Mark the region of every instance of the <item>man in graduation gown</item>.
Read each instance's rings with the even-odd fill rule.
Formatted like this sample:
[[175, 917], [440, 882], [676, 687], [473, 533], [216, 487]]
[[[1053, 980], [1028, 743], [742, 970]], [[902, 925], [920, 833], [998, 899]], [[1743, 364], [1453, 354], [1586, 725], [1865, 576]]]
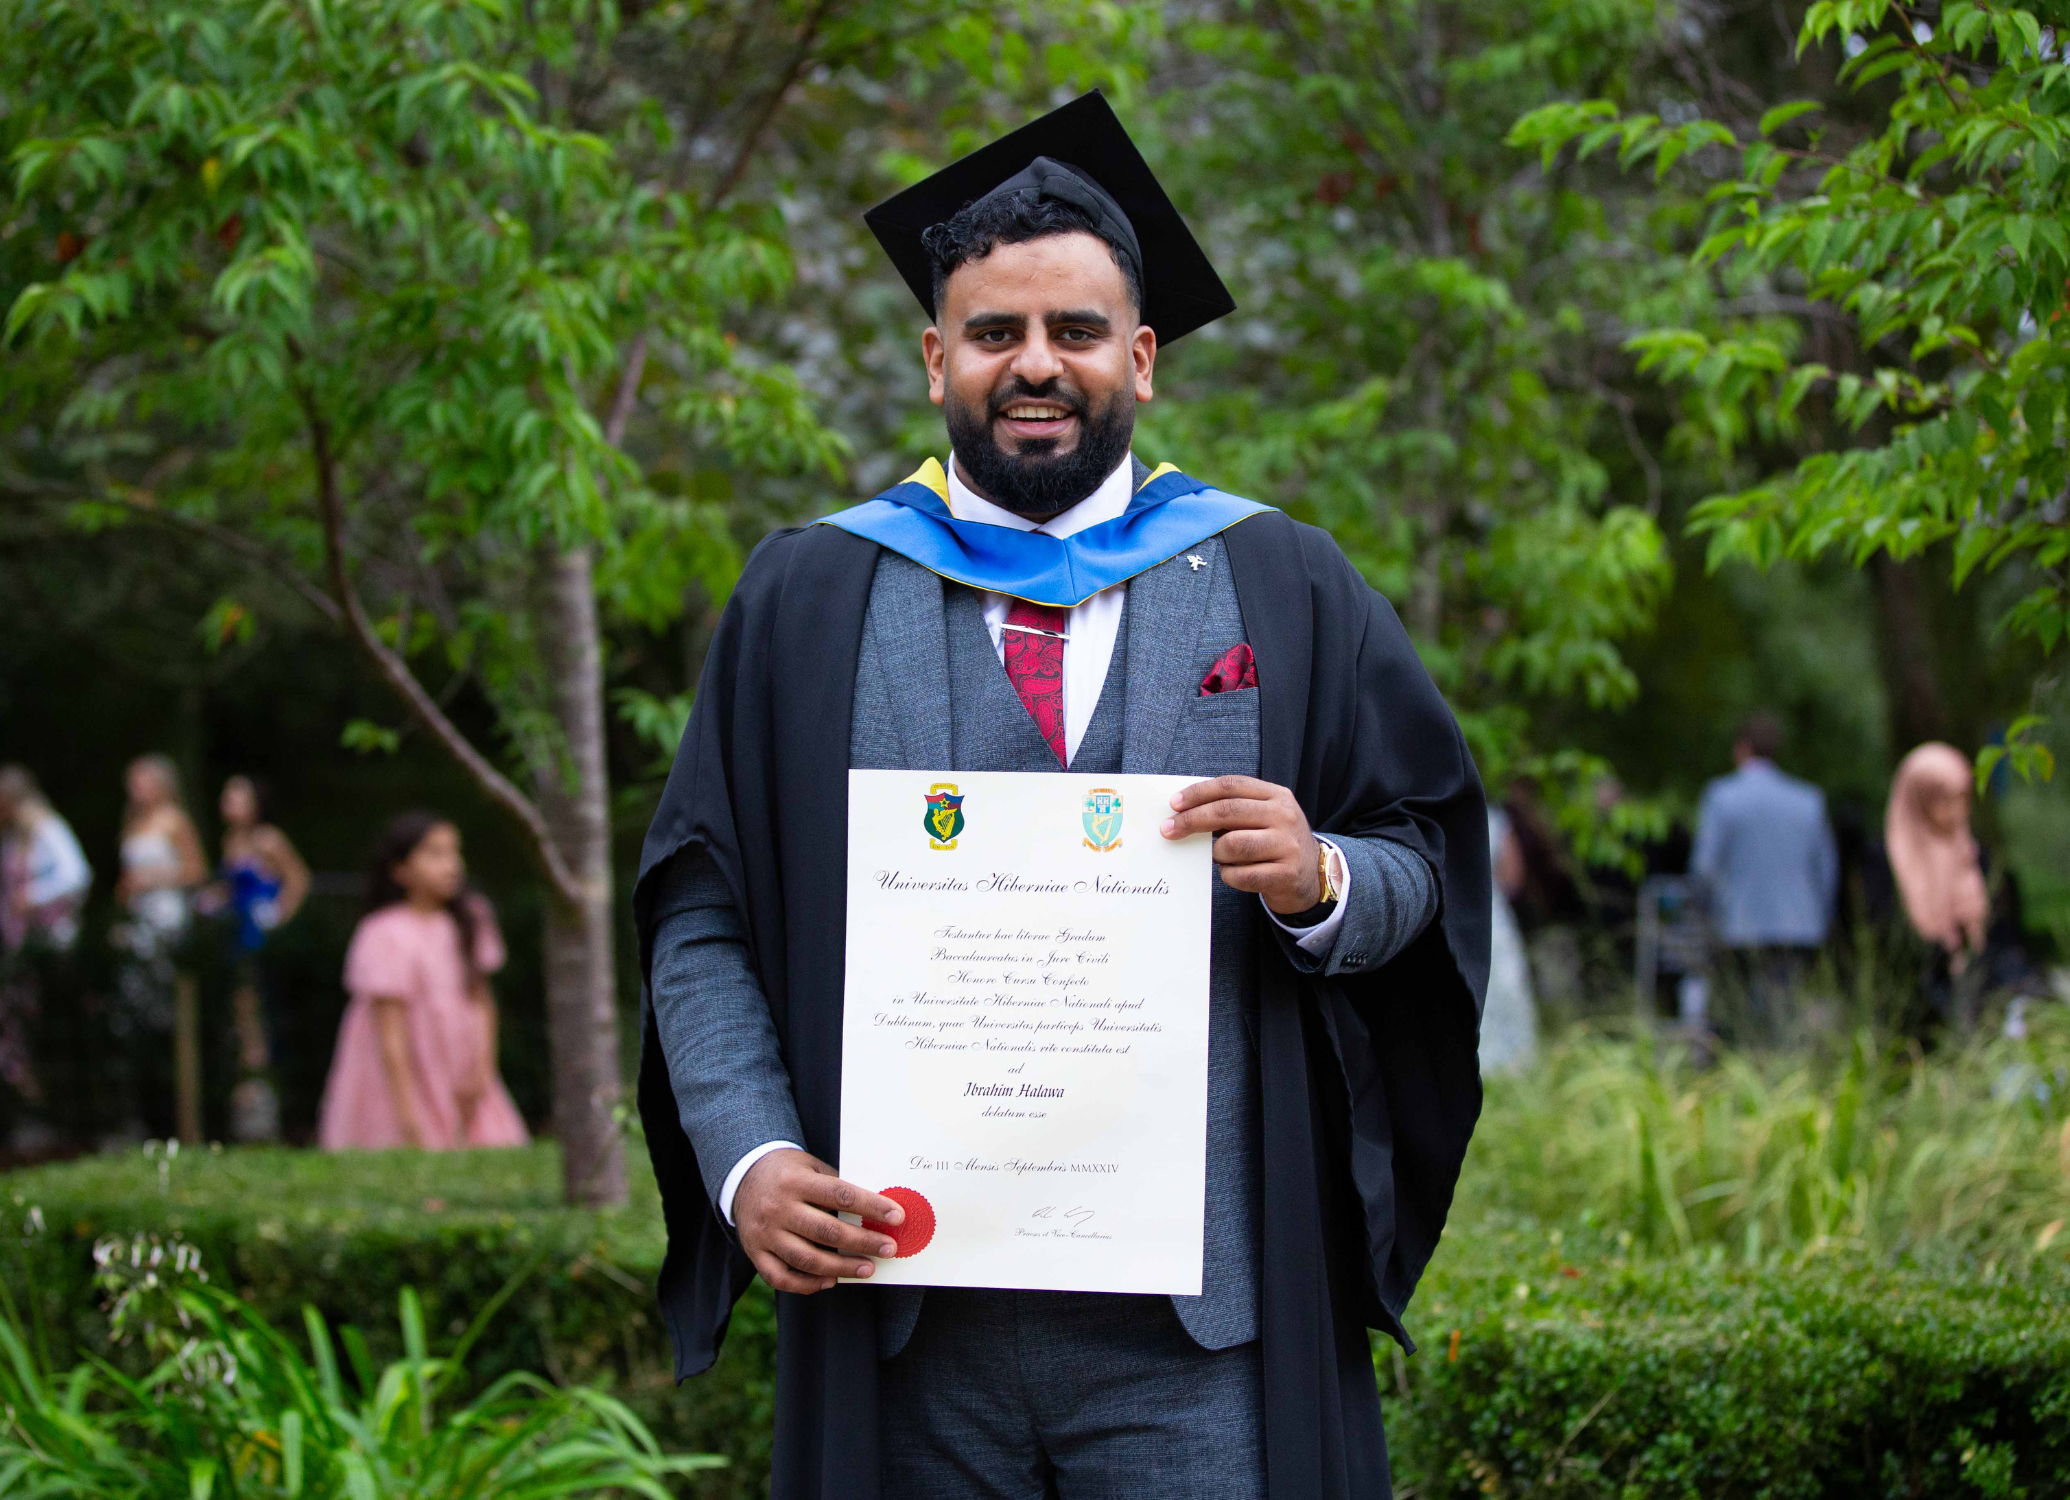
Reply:
[[[1368, 1329], [1408, 1342], [1401, 1313], [1440, 1233], [1480, 1100], [1474, 1045], [1487, 962], [1490, 887], [1482, 792], [1459, 730], [1390, 610], [1323, 533], [1166, 466], [1151, 473], [1129, 453], [1135, 404], [1152, 396], [1156, 349], [1233, 306], [1193, 239], [1099, 95], [1087, 95], [873, 210], [870, 222], [933, 319], [922, 348], [954, 453], [868, 503], [767, 539], [752, 555], [713, 642], [693, 715], [644, 850], [635, 901], [649, 989], [639, 1098], [671, 1236], [659, 1292], [683, 1377], [715, 1360], [733, 1304], [758, 1271], [776, 1288], [779, 1333], [773, 1494], [780, 1500], [1080, 1496], [1385, 1497], [1389, 1483]], [[1196, 774], [1162, 824], [1167, 837], [1215, 833], [1203, 1283], [1197, 1298], [868, 1285], [874, 1257], [893, 1252], [899, 1205], [837, 1175], [841, 1090], [873, 1087], [841, 1068], [847, 791], [850, 768], [1050, 772]]]

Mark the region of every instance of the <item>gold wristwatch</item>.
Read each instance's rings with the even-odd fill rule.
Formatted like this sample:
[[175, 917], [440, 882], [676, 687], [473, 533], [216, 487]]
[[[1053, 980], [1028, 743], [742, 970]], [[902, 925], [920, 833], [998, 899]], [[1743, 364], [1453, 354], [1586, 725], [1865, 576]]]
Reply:
[[1332, 905], [1340, 899], [1341, 889], [1337, 880], [1333, 878], [1333, 857], [1341, 860], [1341, 856], [1332, 844], [1318, 837], [1315, 841], [1318, 853], [1318, 870], [1320, 894], [1317, 905]]

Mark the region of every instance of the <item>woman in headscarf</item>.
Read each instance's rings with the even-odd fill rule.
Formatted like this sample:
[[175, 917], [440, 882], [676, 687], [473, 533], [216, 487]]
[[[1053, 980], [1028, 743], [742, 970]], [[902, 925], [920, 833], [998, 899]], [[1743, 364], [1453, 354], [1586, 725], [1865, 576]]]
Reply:
[[1930, 960], [1925, 981], [1926, 996], [1935, 1021], [1955, 1021], [1965, 1031], [1974, 1020], [1974, 1002], [1982, 969], [1971, 975], [1972, 964], [1982, 954], [1989, 917], [1989, 900], [1977, 843], [1969, 826], [1974, 777], [1970, 758], [1946, 743], [1928, 742], [1912, 750], [1902, 761], [1894, 779], [1886, 813], [1885, 845], [1893, 876], [1909, 926], [1929, 946]]

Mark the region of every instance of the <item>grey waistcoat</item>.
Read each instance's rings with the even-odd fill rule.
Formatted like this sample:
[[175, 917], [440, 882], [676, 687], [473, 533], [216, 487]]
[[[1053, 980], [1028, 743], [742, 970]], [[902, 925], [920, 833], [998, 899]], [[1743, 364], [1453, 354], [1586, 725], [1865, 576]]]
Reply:
[[[982, 617], [978, 595], [888, 551], [876, 568], [858, 664], [850, 760], [853, 768], [1044, 772], [1060, 769], [1009, 683]], [[1244, 638], [1240, 610], [1219, 539], [1192, 548], [1198, 569], [1183, 554], [1134, 578], [1101, 697], [1070, 769], [1078, 773], [1257, 774], [1259, 767], [1258, 695], [1254, 690], [1202, 697], [1198, 686], [1217, 657]], [[1203, 1293], [1171, 1299], [1185, 1328], [1202, 1347], [1219, 1350], [1255, 1339], [1259, 1329], [1260, 1133], [1255, 1045], [1257, 898], [1216, 883], [1213, 920]], [[924, 1289], [884, 1286], [879, 1349], [887, 1358], [903, 1347], [918, 1317]]]

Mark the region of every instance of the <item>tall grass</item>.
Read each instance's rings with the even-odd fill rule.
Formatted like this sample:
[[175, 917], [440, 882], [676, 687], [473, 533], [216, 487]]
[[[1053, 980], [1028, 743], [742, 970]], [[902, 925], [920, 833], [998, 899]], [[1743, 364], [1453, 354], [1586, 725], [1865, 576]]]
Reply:
[[1462, 1184], [1461, 1210], [1514, 1214], [1612, 1236], [1638, 1254], [1718, 1253], [1753, 1264], [1839, 1250], [1995, 1272], [2018, 1272], [2070, 1248], [2070, 1007], [2049, 1004], [2021, 1040], [1996, 1039], [1929, 1056], [1863, 1032], [1837, 1057], [1762, 1058], [1731, 1054], [1702, 1069], [1681, 1049], [1599, 1033], [1571, 1034], [1527, 1076], [1489, 1080], [1487, 1105]]

